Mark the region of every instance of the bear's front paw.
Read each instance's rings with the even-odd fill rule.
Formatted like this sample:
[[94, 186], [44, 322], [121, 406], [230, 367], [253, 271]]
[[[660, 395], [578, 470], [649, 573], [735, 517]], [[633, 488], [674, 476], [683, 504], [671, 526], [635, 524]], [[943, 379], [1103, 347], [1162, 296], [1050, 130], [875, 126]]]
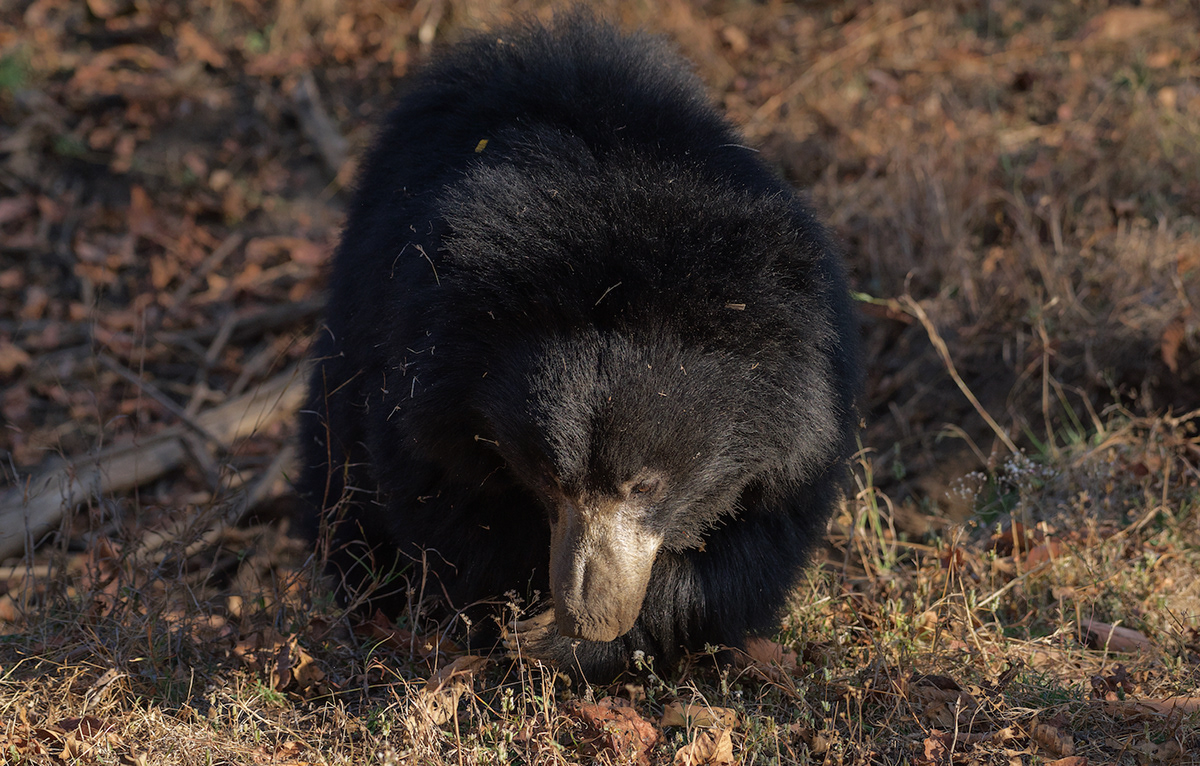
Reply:
[[526, 620], [514, 620], [507, 625], [502, 636], [502, 642], [508, 657], [513, 660], [543, 664], [557, 671], [564, 678], [574, 682], [611, 680], [625, 669], [629, 660], [628, 649], [622, 641], [596, 642], [562, 636], [556, 627], [554, 611], [550, 609]]
[[516, 660], [538, 660], [553, 663], [555, 645], [563, 640], [555, 626], [555, 615], [553, 609], [549, 609], [528, 619], [511, 621], [506, 627], [502, 635], [502, 642], [509, 658]]

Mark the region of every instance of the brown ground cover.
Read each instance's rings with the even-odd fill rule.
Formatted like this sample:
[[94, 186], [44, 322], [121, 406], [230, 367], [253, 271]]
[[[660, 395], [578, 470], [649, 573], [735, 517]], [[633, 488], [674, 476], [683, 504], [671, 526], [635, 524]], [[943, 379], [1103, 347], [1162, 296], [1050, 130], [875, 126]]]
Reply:
[[[1079, 0], [936, 4], [905, 2], [597, 2], [616, 21], [672, 37], [752, 143], [819, 207], [845, 246], [862, 312], [868, 372], [861, 450], [823, 561], [817, 562], [779, 633], [724, 670], [703, 654], [672, 674], [649, 665], [622, 687], [571, 690], [531, 664], [471, 659], [416, 613], [402, 619], [346, 620], [317, 576], [319, 565], [290, 533], [295, 502], [289, 486], [297, 369], [318, 326], [323, 279], [355, 163], [398, 78], [457, 35], [520, 13], [550, 14], [556, 3], [501, 0], [216, 0], [0, 0], [0, 448], [6, 487], [0, 495], [0, 761], [15, 763], [548, 763], [1107, 764], [1200, 763], [1200, 198], [1200, 11], [1188, 0], [1121, 5]], [[59, 514], [65, 492], [78, 511]]]

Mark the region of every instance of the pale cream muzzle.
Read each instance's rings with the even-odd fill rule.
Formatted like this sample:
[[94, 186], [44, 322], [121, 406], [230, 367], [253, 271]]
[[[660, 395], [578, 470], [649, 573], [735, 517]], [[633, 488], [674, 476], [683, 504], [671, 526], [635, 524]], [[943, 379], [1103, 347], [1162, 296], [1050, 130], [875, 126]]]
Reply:
[[663, 541], [661, 536], [645, 528], [643, 510], [615, 499], [584, 502], [564, 498], [557, 503], [557, 520], [552, 524], [550, 574], [558, 633], [566, 637], [605, 642], [614, 640], [632, 628], [640, 612], [657, 552]]

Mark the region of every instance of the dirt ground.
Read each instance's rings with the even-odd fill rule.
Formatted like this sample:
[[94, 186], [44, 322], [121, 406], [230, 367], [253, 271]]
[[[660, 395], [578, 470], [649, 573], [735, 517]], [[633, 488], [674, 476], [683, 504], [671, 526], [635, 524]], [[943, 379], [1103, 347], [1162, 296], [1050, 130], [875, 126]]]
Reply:
[[1200, 213], [1200, 9], [1193, 0], [984, 2], [668, 0], [591, 4], [621, 25], [665, 34], [694, 65], [717, 103], [782, 175], [807, 195], [844, 245], [858, 299], [868, 376], [850, 494], [830, 529], [830, 542], [778, 634], [724, 670], [703, 655], [673, 672], [648, 667], [614, 688], [570, 689], [533, 665], [471, 659], [418, 615], [362, 622], [341, 614], [293, 526], [292, 449], [302, 361], [319, 326], [324, 277], [356, 166], [398, 79], [468, 30], [491, 27], [520, 13], [548, 17], [563, 3], [466, 0], [0, 0], [0, 725], [0, 761], [15, 763], [565, 763], [1090, 764], [1200, 763]]

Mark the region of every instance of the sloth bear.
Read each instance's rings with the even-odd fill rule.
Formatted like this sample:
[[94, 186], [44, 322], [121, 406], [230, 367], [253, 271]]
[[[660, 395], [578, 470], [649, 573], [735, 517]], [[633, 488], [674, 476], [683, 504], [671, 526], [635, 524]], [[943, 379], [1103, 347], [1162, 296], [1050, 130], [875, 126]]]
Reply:
[[820, 224], [711, 105], [689, 69], [655, 38], [623, 33], [583, 12], [544, 25], [528, 22], [461, 41], [407, 80], [364, 163], [332, 269], [326, 328], [318, 337], [310, 403], [302, 417], [303, 491], [330, 544], [330, 568], [347, 600], [367, 592], [368, 604], [398, 613], [412, 600], [433, 598], [444, 616], [505, 602], [506, 593], [550, 595], [545, 614], [513, 626], [508, 646], [592, 682], [615, 678], [639, 650], [667, 665], [689, 650], [742, 645], [749, 634], [773, 630], [838, 497], [856, 421], [856, 330], [840, 258]]

